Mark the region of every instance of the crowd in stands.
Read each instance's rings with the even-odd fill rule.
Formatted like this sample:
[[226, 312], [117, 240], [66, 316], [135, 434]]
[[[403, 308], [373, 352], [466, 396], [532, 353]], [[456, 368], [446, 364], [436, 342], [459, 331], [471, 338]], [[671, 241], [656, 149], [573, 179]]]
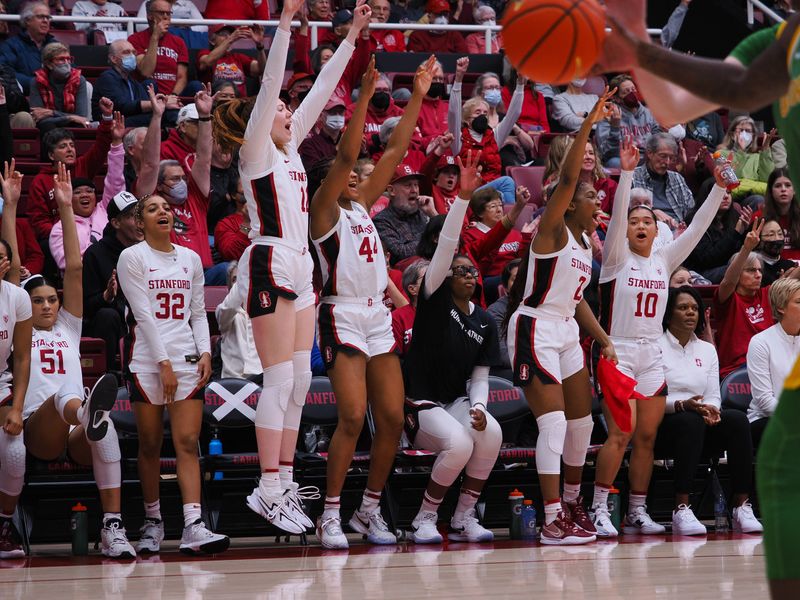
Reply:
[[[60, 282], [68, 265], [64, 230], [54, 190], [61, 165], [71, 173], [72, 202], [83, 269], [83, 336], [104, 339], [109, 368], [122, 370], [121, 342], [128, 335], [125, 298], [116, 276], [120, 254], [144, 239], [134, 214], [137, 199], [154, 193], [166, 199], [175, 222], [170, 241], [200, 255], [206, 285], [235, 287], [238, 261], [249, 244], [250, 221], [238, 168], [238, 153], [219, 145], [194, 99], [213, 94], [213, 112], [229, 101], [258, 93], [273, 33], [258, 26], [173, 26], [172, 18], [264, 20], [278, 10], [267, 0], [209, 0], [202, 11], [190, 0], [148, 0], [131, 13], [148, 20], [130, 37], [122, 24], [73, 23], [77, 31], [102, 32], [108, 47], [108, 67], [90, 79], [61, 40], [51, 16], [67, 13], [59, 0], [6, 3], [5, 12], [19, 12], [19, 23], [8, 23], [0, 49], [0, 163], [14, 159], [24, 178], [16, 226], [23, 280], [39, 274]], [[630, 75], [620, 74], [606, 82], [614, 92], [611, 111], [596, 124], [584, 151], [580, 179], [596, 191], [595, 231], [591, 234], [592, 280], [585, 294], [595, 314], [599, 313], [597, 284], [620, 171], [620, 150], [627, 142], [637, 146], [642, 158], [632, 174], [631, 206], [648, 205], [658, 219], [658, 247], [682, 236], [714, 186], [714, 151], [729, 156], [742, 185], [725, 193], [711, 226], [671, 280], [672, 291], [661, 340], [670, 394], [656, 444], [675, 455], [676, 504], [688, 510], [691, 479], [705, 442], [728, 452], [738, 507], [750, 494], [752, 456], [793, 358], [800, 354], [800, 201], [786, 170], [786, 152], [780, 134], [747, 115], [720, 109], [687, 123], [659, 123], [642, 100]], [[500, 361], [493, 372], [510, 377], [511, 364], [502, 327], [512, 284], [537, 232], [543, 210], [558, 184], [565, 154], [606, 85], [601, 77], [575, 79], [563, 87], [538, 84], [508, 68], [501, 73], [470, 71], [469, 55], [484, 53], [485, 33], [436, 30], [447, 23], [495, 25], [506, 2], [469, 0], [369, 0], [374, 23], [397, 23], [397, 29], [361, 30], [351, 61], [299, 152], [308, 175], [329, 165], [352, 116], [361, 80], [373, 53], [417, 52], [421, 62], [434, 52], [460, 55], [452, 72], [437, 62], [406, 154], [371, 213], [383, 246], [390, 283], [385, 295], [400, 358], [409, 351], [422, 285], [446, 217], [459, 192], [459, 162], [479, 153], [484, 185], [473, 193], [456, 250], [478, 268], [473, 302], [489, 311], [501, 331]], [[295, 55], [281, 96], [289, 111], [296, 110], [353, 24], [353, 5], [332, 0], [310, 0], [291, 36]], [[384, 152], [412, 94], [400, 76], [382, 72], [368, 105], [356, 175], [363, 182]], [[237, 292], [213, 307], [219, 328], [220, 377], [257, 378], [262, 372], [249, 319]], [[720, 406], [719, 379], [745, 366], [752, 382], [753, 402], [746, 416]], [[111, 0], [79, 0], [68, 7], [72, 15], [125, 16], [127, 10]], [[330, 20], [332, 28], [319, 30], [319, 45], [311, 50], [309, 22]], [[35, 141], [41, 156], [17, 154], [22, 139]], [[695, 286], [712, 286], [710, 305], [708, 311]], [[686, 532], [697, 533], [697, 524], [686, 514], [678, 519]], [[491, 53], [503, 50], [502, 34], [492, 32]], [[314, 351], [314, 374], [325, 373], [318, 349]], [[429, 23], [429, 28], [404, 32], [403, 23]]]

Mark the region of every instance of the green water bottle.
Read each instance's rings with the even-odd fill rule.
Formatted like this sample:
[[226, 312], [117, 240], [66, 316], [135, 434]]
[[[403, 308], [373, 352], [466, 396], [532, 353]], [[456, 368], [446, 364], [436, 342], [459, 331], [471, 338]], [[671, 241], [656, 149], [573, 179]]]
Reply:
[[608, 501], [608, 507], [611, 521], [615, 528], [619, 531], [621, 523], [620, 491], [616, 488], [612, 486], [609, 490]]
[[72, 509], [71, 525], [70, 528], [71, 532], [72, 554], [75, 556], [84, 556], [88, 555], [88, 522], [87, 507], [78, 502]]
[[524, 496], [518, 489], [514, 489], [508, 496], [511, 514], [510, 517], [510, 539], [522, 539], [522, 512]]

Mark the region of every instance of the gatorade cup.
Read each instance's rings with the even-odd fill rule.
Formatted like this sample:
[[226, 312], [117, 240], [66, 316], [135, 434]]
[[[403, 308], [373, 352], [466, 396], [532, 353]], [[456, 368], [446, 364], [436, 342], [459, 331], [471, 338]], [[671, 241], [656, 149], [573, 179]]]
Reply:
[[72, 554], [76, 556], [86, 556], [88, 553], [88, 522], [87, 507], [78, 502], [72, 509], [71, 526], [71, 532]]
[[620, 491], [616, 488], [612, 486], [609, 490], [608, 503], [608, 507], [611, 521], [615, 528], [619, 531], [621, 523]]
[[510, 518], [510, 539], [522, 539], [522, 508], [524, 499], [524, 495], [517, 489], [515, 489], [508, 495], [509, 504], [511, 513]]

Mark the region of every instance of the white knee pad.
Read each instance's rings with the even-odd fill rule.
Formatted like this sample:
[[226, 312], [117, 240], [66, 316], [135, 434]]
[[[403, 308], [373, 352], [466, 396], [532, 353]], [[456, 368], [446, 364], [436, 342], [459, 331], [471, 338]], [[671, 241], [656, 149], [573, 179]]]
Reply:
[[440, 452], [432, 468], [431, 477], [437, 484], [449, 487], [459, 475], [471, 458], [474, 450], [474, 443], [470, 435], [460, 427], [454, 427], [447, 444]]
[[567, 421], [566, 435], [563, 450], [563, 462], [569, 466], [580, 467], [584, 465], [587, 451], [590, 442], [594, 424], [591, 415], [587, 415], [584, 417]]
[[54, 396], [54, 401], [55, 407], [62, 419], [66, 422], [64, 411], [69, 401], [76, 399], [82, 402], [83, 401], [84, 393], [83, 387], [75, 383], [66, 383], [60, 387]]
[[23, 488], [26, 463], [26, 449], [24, 443], [24, 432], [12, 437], [0, 428], [0, 491], [12, 497], [19, 496]]
[[470, 432], [474, 442], [472, 454], [466, 466], [467, 475], [476, 479], [483, 480], [487, 479], [495, 464], [503, 441], [502, 430], [499, 424], [492, 416], [486, 413], [487, 423], [485, 430], [480, 432], [474, 430]]
[[93, 471], [98, 489], [113, 489], [121, 486], [121, 469], [120, 465], [121, 455], [118, 438], [113, 423], [109, 422], [109, 427], [103, 439], [97, 442], [88, 441], [91, 450]]
[[567, 422], [563, 411], [555, 411], [542, 415], [536, 419], [539, 432], [536, 449], [536, 461], [537, 471], [541, 474], [561, 474], [561, 458], [563, 453], [567, 427]]
[[255, 425], [261, 428], [279, 431], [283, 429], [284, 417], [289, 401], [294, 383], [292, 362], [285, 361], [264, 370], [262, 389], [256, 410]]
[[293, 363], [294, 382], [291, 396], [292, 400], [285, 411], [283, 428], [298, 431], [302, 415], [302, 409], [305, 404], [307, 395], [313, 375], [310, 369], [310, 351], [296, 351], [293, 356]]

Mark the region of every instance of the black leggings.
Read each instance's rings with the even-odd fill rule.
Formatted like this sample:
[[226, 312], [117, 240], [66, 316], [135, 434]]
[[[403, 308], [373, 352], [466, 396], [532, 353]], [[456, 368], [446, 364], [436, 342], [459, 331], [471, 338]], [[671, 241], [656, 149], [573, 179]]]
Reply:
[[707, 426], [701, 416], [695, 412], [685, 412], [665, 415], [659, 428], [654, 452], [659, 456], [672, 457], [674, 461], [674, 484], [676, 494], [691, 493], [693, 480], [700, 460], [704, 453], [712, 456], [727, 450], [728, 464], [731, 475], [732, 490], [733, 494], [750, 494], [752, 486], [753, 445], [750, 430], [750, 425], [744, 412], [733, 409], [722, 409], [721, 420], [716, 426]]
[[757, 450], [760, 444], [761, 439], [764, 432], [769, 422], [770, 417], [765, 417], [750, 423], [751, 433], [752, 438], [754, 447]]

